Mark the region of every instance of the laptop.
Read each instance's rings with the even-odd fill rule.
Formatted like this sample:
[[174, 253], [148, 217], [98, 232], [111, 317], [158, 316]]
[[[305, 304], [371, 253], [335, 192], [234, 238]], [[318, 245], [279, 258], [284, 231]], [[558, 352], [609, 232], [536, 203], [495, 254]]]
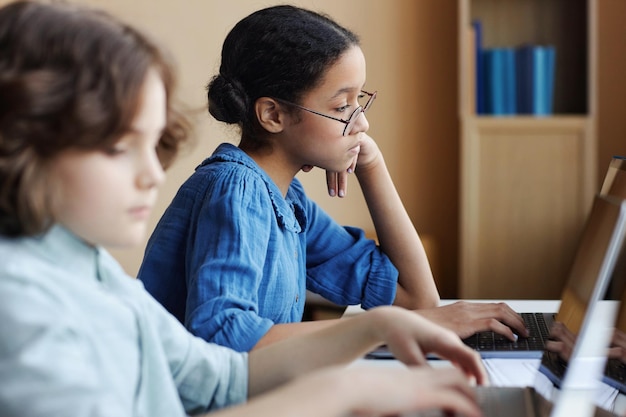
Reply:
[[[604, 179], [601, 189], [600, 194], [615, 196], [621, 198], [626, 198], [626, 157], [620, 156], [614, 156], [611, 160]], [[626, 394], [626, 358], [609, 357], [605, 371], [603, 381], [607, 384], [617, 389], [622, 393]], [[616, 329], [624, 337], [617, 340], [616, 345], [626, 339], [626, 302], [621, 307], [616, 325]], [[626, 276], [626, 256], [623, 256], [619, 261], [615, 269]], [[620, 287], [612, 290], [619, 291]]]
[[[577, 299], [568, 301], [572, 307], [566, 311], [558, 310], [557, 321], [563, 320], [565, 338], [561, 342], [571, 347], [560, 359], [558, 372], [552, 369], [554, 353], [546, 349], [542, 353], [540, 364], [536, 370], [533, 386], [519, 387], [475, 387], [478, 401], [485, 416], [527, 417], [532, 416], [568, 417], [609, 416], [613, 415], [608, 409], [596, 406], [598, 391], [607, 360], [606, 353], [621, 306], [626, 304], [625, 280], [626, 276], [615, 268], [622, 253], [626, 252], [624, 242], [626, 231], [626, 201], [597, 195], [595, 200], [591, 218], [595, 220], [614, 219], [600, 264], [597, 268], [584, 270], [597, 276], [589, 297], [581, 299], [574, 294], [565, 294]], [[403, 417], [438, 417], [446, 415], [438, 409], [425, 412], [404, 414]], [[582, 241], [588, 243], [600, 241], [592, 238], [588, 227]], [[598, 233], [605, 237], [607, 233]], [[574, 344], [562, 342], [568, 340]]]
[[[626, 394], [626, 250], [622, 249], [619, 253], [613, 269], [612, 275], [603, 298], [605, 300], [620, 300], [621, 302], [619, 309], [616, 315], [615, 325], [613, 331], [617, 332], [615, 338], [612, 331], [610, 347], [618, 347], [625, 351], [623, 355], [619, 349], [613, 349], [613, 354], [608, 357], [604, 370], [602, 380], [606, 385], [617, 389], [621, 394]], [[554, 353], [548, 352], [543, 355], [541, 363], [542, 370], [550, 379], [555, 385], [559, 386], [566, 366], [566, 363]]]
[[[481, 332], [463, 340], [467, 345], [477, 350], [483, 358], [541, 358], [553, 324], [555, 319], [564, 323], [569, 327], [578, 330], [581, 325], [585, 309], [592, 299], [594, 289], [600, 277], [607, 278], [603, 270], [606, 263], [612, 261], [610, 249], [624, 233], [626, 218], [626, 212], [620, 199], [597, 195], [594, 201], [579, 243], [566, 285], [562, 293], [560, 306], [557, 313], [520, 313], [530, 332], [529, 338], [519, 338], [515, 343], [492, 331]], [[394, 357], [384, 345], [365, 355], [371, 359], [390, 359]]]
[[[616, 389], [622, 394], [626, 394], [626, 357], [623, 355], [615, 357], [609, 357], [604, 371], [603, 382]], [[616, 347], [626, 348], [625, 344], [626, 340], [626, 303], [622, 303], [620, 309], [616, 326], [616, 331], [620, 333], [617, 340], [611, 342], [611, 347]], [[626, 273], [623, 269], [621, 273]]]
[[[606, 362], [606, 349], [610, 340], [618, 309], [626, 300], [603, 300], [592, 303], [586, 308], [583, 323], [570, 356], [566, 359], [561, 357], [558, 365], [559, 377], [555, 379], [553, 357], [554, 353], [546, 349], [536, 372], [534, 383], [526, 387], [477, 387], [476, 391], [479, 404], [486, 417], [509, 416], [528, 417], [532, 416], [567, 417], [614, 416], [611, 410], [613, 404], [598, 404], [598, 397], [601, 389], [600, 382]], [[623, 282], [625, 276], [619, 276]]]
[[611, 160], [603, 181], [600, 192], [601, 195], [610, 195], [622, 198], [626, 198], [626, 157], [618, 156], [613, 156]]
[[[515, 344], [495, 332], [481, 332], [465, 340], [466, 344], [478, 350], [483, 358], [504, 357], [541, 357], [545, 342], [549, 336], [549, 330], [554, 319], [554, 315], [543, 313], [521, 313], [523, 318], [530, 332], [530, 338], [520, 339]], [[597, 274], [585, 274], [585, 270], [594, 269], [599, 266], [597, 256], [603, 253], [606, 247], [598, 246], [592, 241], [594, 229], [608, 227], [608, 223], [603, 225], [594, 220], [593, 210], [599, 209], [593, 207], [580, 244], [565, 288], [562, 294], [559, 316], [569, 315], [574, 301], [571, 295], [575, 295], [582, 300], [589, 299], [592, 281]], [[599, 195], [604, 196], [612, 196], [622, 199], [626, 198], [626, 158], [619, 156], [613, 156], [609, 165]], [[599, 237], [605, 246], [608, 242], [604, 237]], [[569, 316], [569, 320], [577, 320], [581, 319]], [[623, 375], [626, 379], [626, 368]]]

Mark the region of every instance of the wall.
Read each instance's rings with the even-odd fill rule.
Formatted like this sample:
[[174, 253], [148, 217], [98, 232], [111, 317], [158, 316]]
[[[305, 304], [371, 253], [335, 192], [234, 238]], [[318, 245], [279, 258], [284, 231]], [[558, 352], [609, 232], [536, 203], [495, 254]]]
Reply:
[[[360, 35], [368, 64], [367, 88], [379, 90], [379, 96], [368, 117], [371, 134], [379, 144], [410, 215], [419, 231], [434, 237], [440, 263], [438, 280], [443, 295], [452, 296], [456, 279], [457, 187], [458, 161], [456, 114], [456, 3], [452, 1], [426, 0], [396, 0], [385, 2], [374, 0], [295, 0], [293, 4], [325, 12]], [[179, 66], [181, 100], [199, 110], [196, 146], [170, 169], [151, 223], [152, 228], [181, 184], [191, 173], [196, 165], [222, 141], [238, 142], [236, 132], [227, 129], [211, 119], [205, 111], [205, 84], [218, 69], [221, 44], [229, 29], [240, 19], [255, 10], [279, 2], [242, 0], [218, 1], [194, 0], [77, 0], [82, 3], [101, 7], [152, 34], [174, 54]], [[327, 197], [323, 172], [319, 169], [300, 175], [309, 194], [340, 223], [373, 229], [367, 210], [355, 179], [351, 178], [347, 197], [342, 200]], [[129, 251], [112, 251], [129, 273], [134, 275], [140, 265], [144, 245]]]

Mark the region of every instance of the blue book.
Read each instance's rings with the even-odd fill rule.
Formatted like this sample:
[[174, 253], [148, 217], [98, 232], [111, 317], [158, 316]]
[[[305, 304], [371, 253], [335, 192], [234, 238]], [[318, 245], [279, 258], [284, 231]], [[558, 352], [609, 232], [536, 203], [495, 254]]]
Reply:
[[545, 46], [545, 63], [544, 72], [545, 82], [544, 99], [543, 103], [545, 110], [545, 114], [553, 114], [554, 90], [556, 58], [556, 52], [554, 46]]
[[516, 84], [516, 69], [515, 50], [512, 48], [504, 48], [500, 51], [503, 55], [503, 79], [504, 109], [503, 114], [512, 115], [517, 113]]
[[531, 114], [538, 115], [546, 115], [545, 102], [545, 95], [546, 83], [545, 74], [546, 56], [544, 48], [539, 46], [535, 46], [532, 51], [532, 78], [533, 80], [532, 89]]
[[483, 51], [483, 59], [485, 78], [485, 103], [486, 113], [493, 115], [508, 115], [515, 114], [517, 105], [516, 100], [516, 95], [515, 54], [513, 48], [490, 48]]
[[498, 85], [500, 84], [499, 74], [501, 73], [499, 70], [499, 63], [493, 49], [484, 49], [482, 52], [482, 57], [484, 72], [484, 74], [485, 114], [493, 114], [498, 111], [502, 111], [503, 107], [502, 101], [500, 98]]
[[518, 113], [522, 114], [541, 115], [548, 115], [553, 113], [554, 82], [555, 74], [555, 48], [551, 46], [526, 45], [521, 47], [517, 48], [516, 53], [518, 74], [517, 75], [517, 95]]
[[533, 83], [532, 58], [532, 47], [527, 45], [516, 48], [516, 59], [517, 81], [516, 85], [517, 111], [520, 114], [530, 114], [532, 107], [532, 87]]
[[483, 57], [482, 34], [482, 23], [478, 20], [476, 20], [471, 23], [475, 34], [475, 50], [472, 52], [475, 53], [475, 74], [476, 114], [484, 114], [486, 113], [484, 89], [484, 72]]

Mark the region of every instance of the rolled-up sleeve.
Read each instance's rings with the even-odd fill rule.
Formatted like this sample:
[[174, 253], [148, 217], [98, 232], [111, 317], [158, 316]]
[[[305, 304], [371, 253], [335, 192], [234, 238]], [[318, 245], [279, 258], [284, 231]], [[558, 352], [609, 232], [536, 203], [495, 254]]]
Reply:
[[162, 306], [152, 299], [147, 302], [149, 310], [156, 323], [154, 329], [157, 333], [154, 337], [159, 337], [180, 399], [186, 412], [193, 415], [202, 412], [219, 409], [234, 404], [239, 404], [247, 400], [248, 371], [248, 358], [247, 353], [240, 353], [228, 348], [207, 342], [198, 337], [193, 336], [172, 316], [164, 310]]
[[[259, 292], [263, 283], [270, 231], [273, 214], [265, 185], [253, 176], [236, 168], [231, 170], [225, 169], [218, 174], [210, 176], [210, 182], [194, 216], [195, 235], [188, 245], [187, 262], [187, 311], [184, 323], [192, 333], [208, 341], [229, 347], [238, 351], [249, 351], [273, 325], [273, 321], [259, 315]], [[280, 304], [281, 300], [260, 300], [267, 303], [276, 302]]]

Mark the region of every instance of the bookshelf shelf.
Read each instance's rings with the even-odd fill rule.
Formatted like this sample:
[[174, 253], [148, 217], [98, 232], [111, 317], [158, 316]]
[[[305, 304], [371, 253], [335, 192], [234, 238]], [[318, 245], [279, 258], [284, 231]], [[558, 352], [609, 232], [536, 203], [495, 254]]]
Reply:
[[541, 128], [567, 127], [582, 128], [588, 123], [589, 119], [587, 115], [559, 115], [547, 117], [523, 115], [507, 116], [498, 116], [498, 117], [483, 115], [469, 115], [466, 120], [472, 120], [480, 126], [500, 126], [504, 127], [524, 125], [531, 126], [535, 126]]
[[[460, 251], [459, 296], [463, 298], [538, 299], [558, 299], [573, 257], [578, 235], [581, 231], [595, 191], [596, 157], [595, 40], [596, 0], [459, 0], [459, 99], [461, 167], [460, 192]], [[553, 113], [543, 116], [523, 114], [497, 115], [476, 114], [476, 75], [475, 34], [471, 28], [476, 18], [481, 21], [483, 46], [489, 48], [534, 43], [555, 45], [556, 55]]]

